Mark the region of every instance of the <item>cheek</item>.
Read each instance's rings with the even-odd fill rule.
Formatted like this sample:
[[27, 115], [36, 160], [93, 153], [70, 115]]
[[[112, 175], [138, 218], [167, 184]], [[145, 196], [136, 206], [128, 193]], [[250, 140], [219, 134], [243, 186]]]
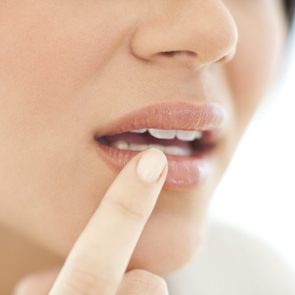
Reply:
[[286, 35], [286, 29], [284, 21], [281, 15], [273, 11], [273, 13], [266, 13], [264, 16], [257, 12], [253, 14], [251, 19], [244, 17], [239, 18], [237, 22], [239, 31], [239, 40], [236, 54], [234, 59], [227, 67], [228, 76], [234, 98], [234, 105], [239, 123], [241, 128], [245, 126], [268, 89], [275, 81], [274, 79], [279, 66]]
[[35, 137], [28, 134], [14, 133], [12, 128], [6, 132], [0, 131], [0, 160], [1, 164], [0, 173], [1, 182], [0, 187], [0, 214], [1, 222], [37, 240], [54, 249], [63, 249], [72, 244], [78, 232], [82, 229], [89, 217], [100, 201], [101, 197], [114, 176], [104, 169], [96, 156], [92, 146], [83, 138], [79, 139], [70, 135], [60, 133], [60, 137], [53, 131], [50, 135], [44, 130], [44, 137]]
[[[81, 87], [81, 83], [89, 80], [89, 76], [95, 76], [97, 73], [110, 58], [124, 34], [124, 31], [128, 25], [128, 20], [118, 17], [119, 12], [115, 6], [98, 4], [77, 6], [77, 1], [60, 1], [56, 4], [52, 1], [35, 2], [31, 1], [20, 1], [16, 4], [8, 1], [0, 13], [0, 40], [1, 44], [0, 51], [0, 79], [7, 92], [13, 97], [20, 97], [27, 100], [27, 103], [39, 103], [38, 108], [45, 99], [46, 107], [61, 107], [61, 105], [69, 105], [69, 101], [62, 97], [71, 97]], [[114, 25], [113, 19], [116, 19], [116, 25]]]
[[[34, 2], [34, 1], [8, 1], [0, 10], [0, 84], [0, 196], [1, 200], [0, 213], [3, 223], [21, 230], [41, 239], [49, 245], [54, 241], [65, 241], [73, 239], [74, 234], [80, 230], [98, 203], [102, 194], [114, 176], [101, 169], [102, 164], [98, 159], [95, 153], [89, 126], [89, 119], [81, 116], [89, 111], [85, 98], [78, 99], [77, 90], [91, 76], [95, 76], [117, 47], [126, 24], [117, 17], [117, 27], [109, 16], [120, 12], [114, 7], [96, 4], [96, 8], [86, 5], [75, 7], [73, 1], [58, 2], [52, 1]], [[45, 236], [43, 223], [48, 227]]]

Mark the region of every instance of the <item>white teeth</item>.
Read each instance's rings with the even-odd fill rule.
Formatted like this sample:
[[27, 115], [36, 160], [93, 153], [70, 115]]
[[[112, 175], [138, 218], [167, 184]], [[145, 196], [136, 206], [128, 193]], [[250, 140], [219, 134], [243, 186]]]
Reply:
[[200, 139], [202, 136], [202, 132], [200, 131], [189, 131], [183, 130], [179, 130], [176, 132], [176, 136], [179, 140], [186, 141], [191, 141], [196, 139]]
[[153, 129], [148, 129], [149, 133], [153, 136], [159, 139], [173, 139], [175, 137], [176, 133], [176, 131], [174, 130], [169, 130]]
[[157, 148], [164, 152], [165, 154], [169, 155], [184, 156], [188, 156], [192, 154], [192, 150], [190, 148], [186, 148], [175, 146], [165, 146], [154, 144], [150, 144], [149, 147], [152, 147]]
[[150, 145], [142, 144], [128, 144], [127, 142], [123, 141], [117, 141], [112, 143], [111, 142], [110, 146], [117, 148], [121, 150], [141, 151], [143, 151], [151, 147], [157, 148], [164, 152], [165, 154], [169, 155], [184, 156], [188, 156], [192, 155], [192, 151], [190, 148], [186, 148], [175, 146], [165, 146], [154, 144], [148, 144]]
[[143, 151], [147, 149], [148, 149], [149, 145], [141, 144], [129, 144], [128, 150], [137, 151]]
[[118, 141], [117, 141], [110, 144], [110, 146], [115, 147], [121, 150], [128, 150], [129, 148], [128, 143], [122, 140]]
[[150, 128], [152, 129], [148, 129], [144, 128], [146, 129], [138, 129], [130, 131], [130, 132], [135, 133], [143, 133], [147, 131], [149, 132], [149, 134], [156, 138], [161, 139], [174, 139], [175, 137], [180, 140], [185, 141], [192, 141], [196, 139], [201, 139], [203, 134], [202, 131], [179, 130], [170, 130], [156, 129]]
[[143, 133], [147, 131], [147, 129], [138, 129], [134, 130], [130, 131], [130, 132], [135, 133]]

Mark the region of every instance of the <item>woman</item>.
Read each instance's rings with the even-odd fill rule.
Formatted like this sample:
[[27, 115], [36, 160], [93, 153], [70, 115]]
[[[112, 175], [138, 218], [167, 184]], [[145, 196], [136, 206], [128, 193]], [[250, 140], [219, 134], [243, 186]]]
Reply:
[[289, 27], [288, 17], [291, 13], [291, 4], [280, 0], [238, 1], [227, 0], [137, 1], [126, 0], [108, 1], [33, 1], [7, 0], [0, 3], [0, 90], [0, 163], [1, 279], [1, 294], [10, 294], [21, 277], [42, 269], [49, 270], [30, 277], [18, 285], [17, 294], [168, 294], [167, 286], [163, 277], [179, 269], [191, 259], [201, 244], [207, 205], [211, 196], [230, 160], [238, 141], [264, 95], [275, 80], [284, 51]]

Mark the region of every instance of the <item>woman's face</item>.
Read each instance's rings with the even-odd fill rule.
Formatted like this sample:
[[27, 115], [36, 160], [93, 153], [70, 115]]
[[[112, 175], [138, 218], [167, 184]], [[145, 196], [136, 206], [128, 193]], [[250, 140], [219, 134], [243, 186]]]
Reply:
[[[208, 101], [222, 105], [226, 110], [228, 121], [224, 136], [213, 152], [213, 165], [209, 177], [198, 185], [184, 190], [163, 189], [155, 209], [147, 225], [131, 260], [130, 267], [143, 268], [162, 274], [175, 270], [187, 261], [197, 248], [209, 198], [228, 164], [239, 138], [261, 99], [274, 79], [282, 53], [287, 28], [282, 3], [278, 0], [259, 0], [253, 1], [231, 0], [151, 0], [147, 1], [129, 0], [104, 1], [54, 0], [7, 0], [0, 3], [0, 191], [0, 222], [5, 224], [47, 247], [55, 253], [65, 257], [117, 174], [98, 154], [94, 133], [107, 124], [132, 111], [162, 102], [172, 102], [181, 101], [196, 104]], [[160, 53], [173, 50], [192, 51], [195, 55], [179, 59], [177, 55], [164, 55]]]

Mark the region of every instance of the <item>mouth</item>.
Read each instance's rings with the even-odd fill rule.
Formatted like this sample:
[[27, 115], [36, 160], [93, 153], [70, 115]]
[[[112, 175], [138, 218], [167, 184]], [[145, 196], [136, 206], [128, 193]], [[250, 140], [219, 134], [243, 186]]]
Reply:
[[98, 147], [98, 153], [107, 163], [114, 170], [119, 171], [134, 155], [151, 147], [157, 148], [164, 152], [168, 160], [168, 174], [164, 185], [164, 189], [171, 190], [187, 190], [192, 189], [203, 182], [210, 174], [213, 163], [212, 156], [216, 148], [224, 133], [225, 125], [225, 109], [216, 103], [209, 103], [198, 105], [182, 103], [164, 103], [153, 106], [149, 106], [129, 114], [111, 124], [101, 128], [100, 132], [95, 133], [94, 138]]

